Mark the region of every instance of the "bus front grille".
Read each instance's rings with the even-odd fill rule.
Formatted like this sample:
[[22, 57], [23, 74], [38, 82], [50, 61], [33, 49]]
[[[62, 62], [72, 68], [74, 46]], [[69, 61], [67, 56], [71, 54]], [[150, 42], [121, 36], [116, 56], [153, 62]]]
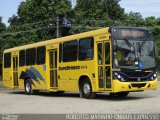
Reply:
[[146, 83], [142, 83], [140, 84], [131, 84], [133, 88], [134, 87], [138, 87], [139, 88], [147, 86], [146, 85]]

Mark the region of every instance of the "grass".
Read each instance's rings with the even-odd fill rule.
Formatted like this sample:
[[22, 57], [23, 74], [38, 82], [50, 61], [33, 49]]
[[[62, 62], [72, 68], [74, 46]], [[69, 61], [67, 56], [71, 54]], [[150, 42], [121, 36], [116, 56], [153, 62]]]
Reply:
[[0, 89], [2, 89], [6, 87], [2, 84], [4, 83], [0, 81]]

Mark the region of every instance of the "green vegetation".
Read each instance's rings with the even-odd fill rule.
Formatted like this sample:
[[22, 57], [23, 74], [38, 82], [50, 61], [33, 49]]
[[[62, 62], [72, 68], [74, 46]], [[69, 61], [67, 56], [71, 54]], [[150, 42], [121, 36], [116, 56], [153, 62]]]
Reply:
[[[137, 12], [131, 12], [128, 14], [124, 12], [124, 8], [121, 8], [119, 4], [120, 0], [77, 0], [77, 5], [73, 8], [69, 0], [26, 0], [26, 2], [21, 2], [18, 7], [17, 14], [10, 17], [8, 21], [11, 24], [7, 27], [2, 23], [2, 19], [0, 16], [0, 48], [1, 54], [4, 49], [13, 47], [26, 44], [32, 43], [49, 39], [56, 38], [56, 34], [57, 20], [59, 25], [59, 37], [77, 33], [108, 26], [131, 26], [146, 27], [151, 29], [154, 38], [158, 46], [160, 46], [160, 18], [156, 18], [152, 16], [145, 18], [143, 18], [141, 14]], [[63, 24], [65, 17], [72, 24]], [[160, 66], [160, 56], [158, 59], [158, 63]], [[160, 48], [157, 47], [160, 54]]]
[[1, 81], [0, 83], [0, 89], [6, 88], [5, 87]]

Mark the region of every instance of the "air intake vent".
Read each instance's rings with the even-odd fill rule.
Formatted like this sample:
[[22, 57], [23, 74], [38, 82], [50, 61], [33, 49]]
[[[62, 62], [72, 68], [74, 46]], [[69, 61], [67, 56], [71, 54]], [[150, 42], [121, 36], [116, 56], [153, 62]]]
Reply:
[[139, 84], [131, 84], [133, 88], [134, 87], [139, 87], [137, 88], [145, 87], [146, 83], [143, 83]]

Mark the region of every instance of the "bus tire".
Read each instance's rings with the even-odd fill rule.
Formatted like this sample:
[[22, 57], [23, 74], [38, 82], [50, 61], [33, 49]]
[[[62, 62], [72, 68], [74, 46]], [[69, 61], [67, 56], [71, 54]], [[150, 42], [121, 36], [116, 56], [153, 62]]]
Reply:
[[28, 79], [25, 81], [25, 94], [30, 95], [34, 94], [33, 93], [31, 81], [32, 80]]
[[81, 84], [80, 92], [82, 92], [80, 94], [82, 98], [91, 99], [95, 98], [96, 93], [93, 93], [92, 91], [92, 87], [89, 79], [87, 77], [86, 80], [85, 78]]

